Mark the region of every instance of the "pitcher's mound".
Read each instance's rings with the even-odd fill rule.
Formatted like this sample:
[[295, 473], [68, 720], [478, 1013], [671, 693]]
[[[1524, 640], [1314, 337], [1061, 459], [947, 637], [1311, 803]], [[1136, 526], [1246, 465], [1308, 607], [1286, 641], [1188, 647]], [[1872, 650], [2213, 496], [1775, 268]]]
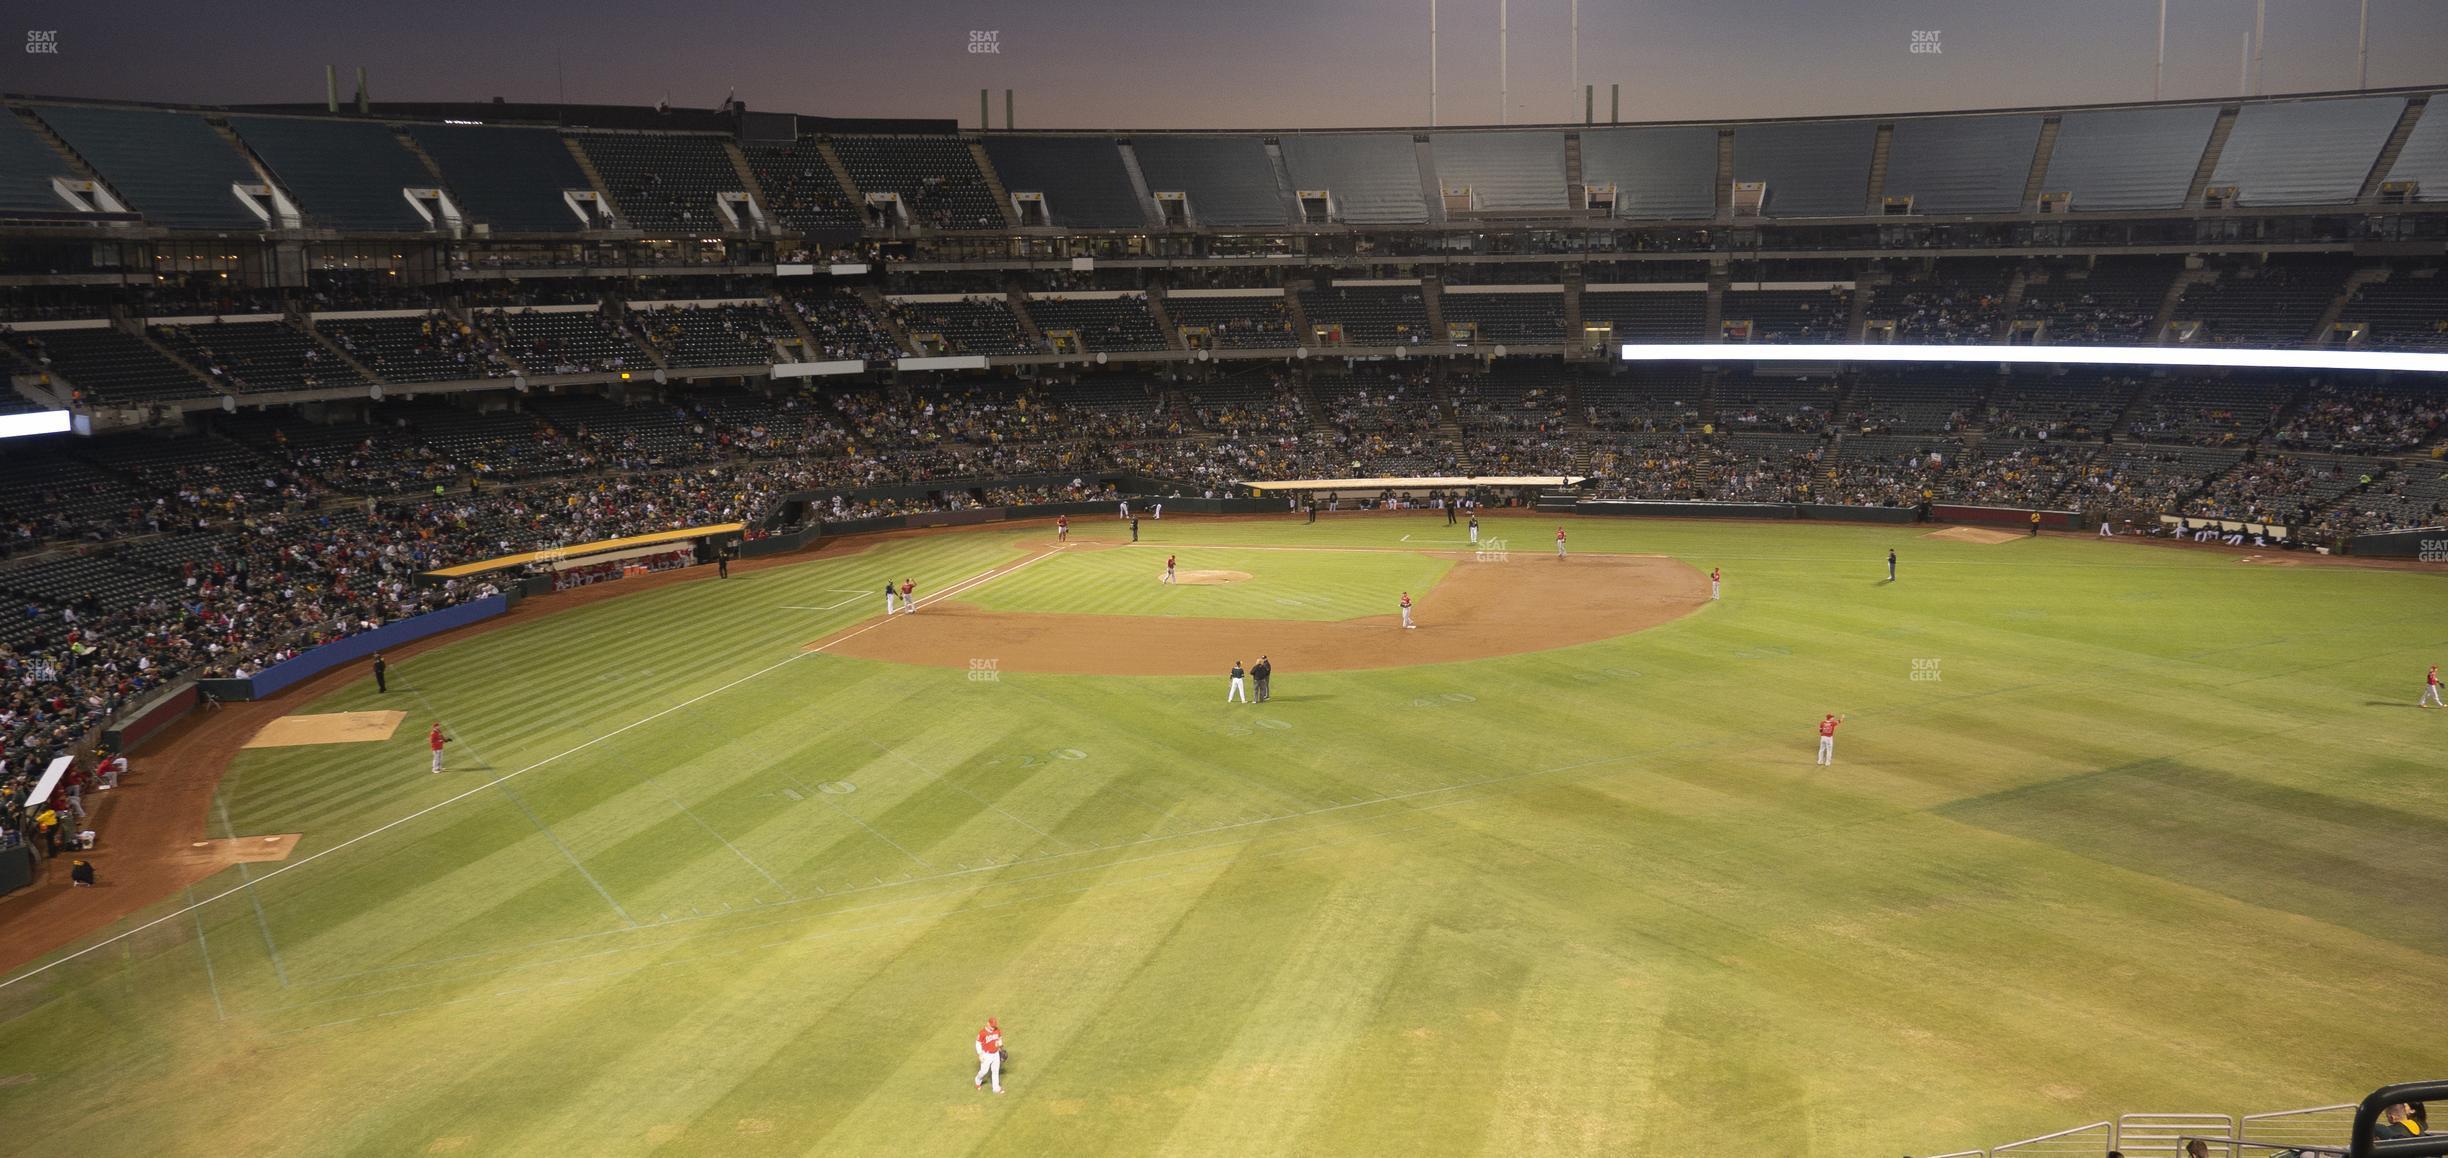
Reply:
[[1952, 527], [1928, 533], [1924, 537], [1975, 543], [1987, 545], [2012, 541], [2027, 537], [2027, 534], [1971, 527]]
[[1220, 585], [1246, 581], [1252, 578], [1251, 573], [1235, 570], [1177, 570], [1177, 583], [1185, 585]]
[[244, 748], [265, 748], [335, 743], [378, 742], [390, 739], [405, 717], [405, 711], [375, 711], [287, 716], [271, 721], [245, 744]]

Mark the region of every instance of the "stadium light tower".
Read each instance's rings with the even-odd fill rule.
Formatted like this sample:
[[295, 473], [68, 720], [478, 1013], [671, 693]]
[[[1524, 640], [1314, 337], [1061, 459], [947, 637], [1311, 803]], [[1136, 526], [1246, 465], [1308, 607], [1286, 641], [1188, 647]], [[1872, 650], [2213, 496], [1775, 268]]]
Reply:
[[1429, 57], [1430, 103], [1428, 124], [1433, 128], [1437, 124], [1437, 0], [1429, 0]]
[[2263, 90], [2263, 52], [2265, 44], [2264, 28], [2267, 0], [2257, 0], [2255, 18], [2252, 35], [2253, 50], [2252, 57], [2252, 95], [2261, 95]]
[[[1572, 0], [1570, 8], [1570, 55], [1568, 95], [1582, 91], [1578, 76], [1579, 0]], [[1571, 119], [1568, 112], [1567, 120]]]
[[2362, 0], [2359, 9], [2357, 61], [2358, 65], [2358, 74], [2357, 87], [2358, 91], [2366, 89], [2368, 84], [2367, 60], [2369, 0]]
[[2166, 43], [2167, 0], [2160, 0], [2159, 7], [2157, 38], [2157, 53], [2154, 65], [2153, 92], [2152, 98], [2154, 102], [2161, 100]]
[[1508, 77], [1509, 55], [1509, 0], [1499, 0], [1499, 90], [1500, 96], [1499, 125], [1509, 124], [1509, 82]]

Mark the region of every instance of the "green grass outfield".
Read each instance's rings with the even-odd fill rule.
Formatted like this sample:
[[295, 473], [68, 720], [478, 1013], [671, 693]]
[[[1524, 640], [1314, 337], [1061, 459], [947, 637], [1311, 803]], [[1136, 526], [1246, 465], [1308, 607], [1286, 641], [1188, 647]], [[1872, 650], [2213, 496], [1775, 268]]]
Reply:
[[[2448, 711], [2415, 711], [2423, 665], [2448, 657], [2448, 586], [2419, 573], [2239, 563], [2233, 554], [2058, 538], [1974, 546], [1889, 528], [1577, 520], [1573, 550], [1662, 552], [1728, 572], [1725, 601], [1655, 631], [1505, 660], [1288, 677], [1265, 708], [1222, 704], [1222, 680], [969, 674], [806, 653], [804, 643], [875, 617], [887, 575], [936, 591], [1019, 558], [1049, 530], [944, 533], [604, 602], [395, 664], [389, 706], [411, 714], [390, 743], [245, 751], [223, 780], [217, 830], [305, 834], [291, 863], [228, 871], [149, 915], [169, 918], [0, 991], [0, 1152], [12, 1154], [1554, 1154], [1891, 1155], [1983, 1146], [2135, 1110], [2259, 1111], [2351, 1100], [2386, 1080], [2448, 1076], [2436, 1011], [2448, 1004]], [[1429, 582], [1445, 564], [1401, 554], [1267, 552], [1235, 546], [1396, 546], [1447, 535], [1440, 518], [1345, 518], [1320, 524], [1166, 520], [1138, 548], [1057, 556], [962, 596], [1005, 609], [1292, 617], [1389, 613], [1388, 586]], [[971, 1034], [996, 1014], [1014, 1051], [1003, 1098], [971, 1090]], [[1180, 544], [1185, 566], [1252, 571], [1249, 585], [1155, 591], [1163, 552]], [[1492, 522], [1524, 549], [1503, 566], [1553, 567], [1540, 521]], [[437, 717], [459, 736], [449, 775], [428, 775], [421, 733]], [[1847, 712], [1834, 769], [1813, 768], [1814, 720]], [[376, 708], [366, 686], [298, 710]], [[1902, 582], [1881, 583], [1888, 546], [1901, 550]]]

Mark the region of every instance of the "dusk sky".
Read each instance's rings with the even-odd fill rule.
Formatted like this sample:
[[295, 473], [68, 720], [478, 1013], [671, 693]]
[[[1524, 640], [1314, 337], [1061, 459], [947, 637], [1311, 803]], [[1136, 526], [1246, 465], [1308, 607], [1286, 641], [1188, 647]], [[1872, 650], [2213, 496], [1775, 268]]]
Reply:
[[[605, 0], [585, 5], [448, 1], [380, 6], [287, 0], [181, 5], [11, 0], [12, 25], [57, 33], [57, 54], [9, 53], [0, 88], [12, 93], [216, 104], [320, 100], [324, 64], [369, 68], [375, 100], [514, 100], [579, 103], [713, 105], [733, 86], [751, 109], [824, 115], [948, 117], [973, 128], [980, 88], [1016, 90], [1020, 128], [1287, 128], [1428, 123], [1428, 0], [1210, 0], [1194, 4], [1086, 0], [792, 3], [781, 0]], [[2147, 99], [2150, 95], [2158, 5], [2150, 0], [1581, 0], [1580, 72], [1606, 118], [1607, 84], [1622, 84], [1624, 120], [1790, 116]], [[2354, 88], [2357, 0], [2271, 0], [2261, 87], [2270, 93]], [[1512, 122], [1578, 121], [1581, 101], [1569, 84], [1569, 0], [1510, 0]], [[2255, 0], [2170, 0], [2166, 96], [2233, 96]], [[1440, 0], [1440, 124], [1497, 123], [1497, 0]], [[2448, 1], [2371, 0], [2371, 86], [2448, 82]], [[1938, 53], [1911, 52], [1915, 32], [1934, 32]], [[973, 33], [993, 33], [998, 53], [970, 52]]]

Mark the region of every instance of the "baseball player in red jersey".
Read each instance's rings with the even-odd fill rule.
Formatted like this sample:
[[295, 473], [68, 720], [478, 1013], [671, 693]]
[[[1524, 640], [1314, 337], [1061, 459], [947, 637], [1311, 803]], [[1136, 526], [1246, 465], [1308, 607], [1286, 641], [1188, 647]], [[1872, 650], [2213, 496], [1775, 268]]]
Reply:
[[1165, 566], [1162, 582], [1169, 584], [1177, 583], [1176, 571], [1177, 557], [1169, 554]]
[[2442, 685], [2437, 664], [2430, 666], [2427, 675], [2426, 687], [2423, 700], [2417, 704], [2422, 707], [2448, 707], [2448, 703], [2442, 700]]
[[1819, 738], [1819, 745], [1816, 763], [1820, 765], [1833, 765], [1833, 744], [1837, 728], [1844, 721], [1844, 717], [1831, 713], [1825, 716], [1818, 726]]
[[901, 587], [902, 610], [904, 614], [914, 613], [916, 609], [914, 598], [914, 580], [905, 578]]
[[1717, 600], [1720, 594], [1722, 577], [1720, 568], [1713, 567], [1710, 573], [1711, 597], [1712, 601]]
[[983, 1088], [991, 1078], [993, 1092], [998, 1095], [1004, 1092], [1000, 1084], [1003, 1045], [999, 1027], [995, 1019], [990, 1017], [978, 1032], [975, 1044], [980, 1064], [972, 1086]]
[[1555, 533], [1555, 542], [1556, 552], [1559, 559], [1565, 558], [1567, 554], [1566, 547], [1566, 533], [1563, 527], [1559, 526]]
[[1068, 534], [1068, 523], [1067, 516], [1058, 516], [1057, 523], [1057, 532], [1058, 542], [1067, 542]]
[[1402, 625], [1403, 629], [1412, 629], [1416, 626], [1412, 621], [1412, 601], [1406, 590], [1401, 596], [1400, 606]]
[[444, 772], [444, 748], [448, 741], [438, 721], [433, 724], [428, 737], [431, 758], [432, 772], [438, 774]]

